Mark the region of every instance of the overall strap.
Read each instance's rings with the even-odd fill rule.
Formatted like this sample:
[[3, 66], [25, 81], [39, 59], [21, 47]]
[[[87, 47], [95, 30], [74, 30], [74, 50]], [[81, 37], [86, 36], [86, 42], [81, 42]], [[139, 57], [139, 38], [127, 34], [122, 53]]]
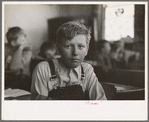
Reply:
[[[56, 78], [58, 76], [56, 76], [54, 62], [51, 60], [48, 61], [50, 67], [51, 73], [51, 79], [50, 77], [51, 80]], [[84, 80], [85, 76], [84, 70], [82, 64], [81, 66], [81, 80]]]
[[50, 77], [51, 80], [57, 77], [55, 72], [55, 68], [54, 63], [52, 60], [50, 60], [48, 61], [51, 72], [51, 79]]
[[84, 80], [85, 79], [85, 75], [84, 70], [82, 64], [81, 67], [81, 80]]

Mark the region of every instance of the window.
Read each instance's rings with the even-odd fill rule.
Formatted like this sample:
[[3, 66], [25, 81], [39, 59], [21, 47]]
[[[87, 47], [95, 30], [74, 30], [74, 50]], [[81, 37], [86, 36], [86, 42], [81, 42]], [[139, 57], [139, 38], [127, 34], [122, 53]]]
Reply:
[[125, 4], [127, 5], [123, 4], [119, 5], [117, 4], [113, 4], [111, 5], [106, 5], [105, 14], [105, 35], [104, 35], [106, 40], [110, 41], [114, 41], [119, 40], [122, 38], [134, 38], [134, 4]]

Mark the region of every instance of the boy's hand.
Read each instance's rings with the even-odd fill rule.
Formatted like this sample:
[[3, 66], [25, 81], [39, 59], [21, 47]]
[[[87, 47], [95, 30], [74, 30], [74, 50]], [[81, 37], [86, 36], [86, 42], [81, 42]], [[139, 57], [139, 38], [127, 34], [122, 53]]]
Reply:
[[25, 47], [28, 47], [32, 49], [32, 46], [27, 43], [22, 43], [24, 44], [20, 45], [19, 49], [23, 50]]

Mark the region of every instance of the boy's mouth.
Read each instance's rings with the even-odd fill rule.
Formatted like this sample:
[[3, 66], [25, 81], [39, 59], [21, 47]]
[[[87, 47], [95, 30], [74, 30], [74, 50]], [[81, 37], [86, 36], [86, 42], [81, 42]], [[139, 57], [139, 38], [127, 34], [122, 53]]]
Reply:
[[76, 58], [72, 58], [74, 59], [71, 59], [71, 61], [78, 61], [80, 60]]

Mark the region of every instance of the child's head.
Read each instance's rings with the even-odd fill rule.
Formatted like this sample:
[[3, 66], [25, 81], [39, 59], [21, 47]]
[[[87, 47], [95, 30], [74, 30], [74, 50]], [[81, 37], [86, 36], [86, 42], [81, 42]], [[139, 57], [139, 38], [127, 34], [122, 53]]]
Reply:
[[115, 61], [120, 61], [123, 57], [123, 51], [121, 47], [121, 46], [116, 43], [112, 43], [114, 44], [111, 44], [111, 58], [117, 60]]
[[78, 22], [73, 21], [69, 21], [71, 22], [68, 22], [59, 27], [56, 34], [56, 40], [59, 52], [64, 63], [70, 68], [75, 68], [79, 66], [82, 62], [87, 54], [89, 48], [90, 38], [91, 38], [90, 34], [90, 30], [88, 29], [82, 24]]
[[105, 54], [109, 54], [111, 49], [110, 43], [106, 40], [99, 40], [96, 46], [97, 46], [97, 50], [100, 52], [104, 53]]
[[8, 43], [12, 46], [17, 47], [23, 44], [24, 43], [26, 43], [26, 35], [23, 30], [19, 27], [11, 27], [13, 28], [9, 28], [8, 32], [6, 34], [7, 39]]
[[115, 45], [123, 50], [124, 48], [124, 42], [122, 41], [115, 41], [114, 44]]
[[40, 50], [40, 56], [41, 56], [46, 59], [50, 60], [53, 59], [57, 51], [56, 48], [56, 44], [55, 43], [51, 41], [52, 42], [45, 42], [41, 45]]

